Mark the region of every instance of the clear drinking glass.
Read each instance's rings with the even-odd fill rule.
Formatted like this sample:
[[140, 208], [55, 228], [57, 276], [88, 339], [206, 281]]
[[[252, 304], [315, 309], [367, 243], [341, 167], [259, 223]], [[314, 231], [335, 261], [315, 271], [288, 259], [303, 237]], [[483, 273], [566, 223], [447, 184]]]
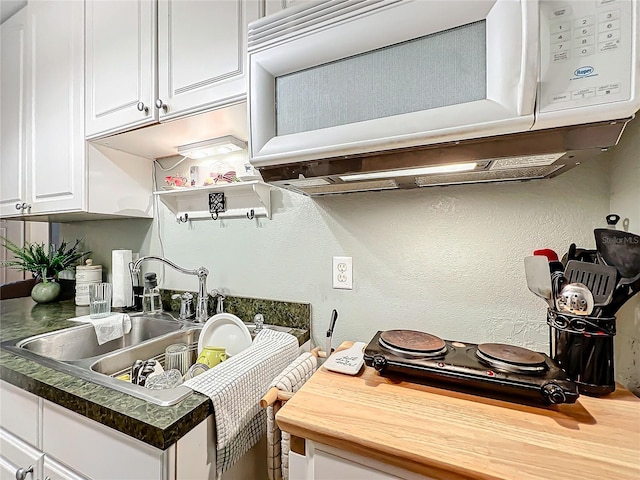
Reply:
[[95, 319], [106, 317], [111, 313], [112, 289], [112, 285], [109, 283], [97, 283], [89, 285], [90, 318]]
[[191, 354], [186, 343], [178, 343], [167, 346], [165, 350], [165, 370], [175, 369], [179, 370], [182, 375], [184, 375], [192, 364], [191, 358]]

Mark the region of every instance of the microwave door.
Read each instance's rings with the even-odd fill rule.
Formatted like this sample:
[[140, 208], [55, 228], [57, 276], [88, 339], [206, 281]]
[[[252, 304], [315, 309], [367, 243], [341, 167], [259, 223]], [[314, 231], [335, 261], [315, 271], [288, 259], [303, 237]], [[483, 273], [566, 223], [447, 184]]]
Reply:
[[458, 1], [454, 9], [449, 1], [400, 1], [380, 0], [355, 4], [351, 2], [325, 2], [309, 7], [294, 7], [293, 12], [265, 18], [251, 24], [249, 30], [249, 78], [250, 152], [254, 165], [263, 166], [424, 145], [528, 130], [532, 126], [538, 69], [538, 7], [535, 1], [492, 0]]

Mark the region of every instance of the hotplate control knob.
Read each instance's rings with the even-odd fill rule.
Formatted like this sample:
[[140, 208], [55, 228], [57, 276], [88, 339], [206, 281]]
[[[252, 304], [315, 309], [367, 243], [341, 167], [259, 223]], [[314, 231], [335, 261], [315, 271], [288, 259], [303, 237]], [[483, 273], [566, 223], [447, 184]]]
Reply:
[[547, 383], [543, 385], [542, 390], [543, 395], [547, 401], [552, 404], [558, 404], [566, 402], [566, 397], [565, 393], [561, 387], [554, 383]]
[[386, 358], [382, 355], [378, 354], [373, 357], [373, 366], [378, 372], [382, 372], [382, 370], [386, 367], [387, 363], [387, 362]]

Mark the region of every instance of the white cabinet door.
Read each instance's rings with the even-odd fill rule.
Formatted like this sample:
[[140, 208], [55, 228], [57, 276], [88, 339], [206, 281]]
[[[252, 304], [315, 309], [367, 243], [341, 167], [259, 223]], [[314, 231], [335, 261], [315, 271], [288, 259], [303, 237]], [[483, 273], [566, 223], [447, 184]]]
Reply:
[[5, 430], [19, 437], [26, 442], [38, 447], [38, 436], [40, 420], [40, 400], [37, 396], [4, 381], [0, 381], [0, 427]]
[[171, 457], [175, 457], [175, 448], [172, 446], [163, 451], [152, 447], [125, 434], [107, 427], [48, 401], [43, 401], [43, 417], [42, 449], [47, 454], [94, 480], [157, 480], [162, 479], [173, 480], [167, 467]]
[[334, 480], [340, 478], [347, 478], [351, 480], [434, 480], [428, 477], [385, 463], [370, 457], [366, 457], [312, 441], [306, 440], [306, 456], [294, 454], [294, 457], [290, 457], [290, 480]]
[[2, 429], [0, 429], [0, 480], [16, 480], [20, 468], [24, 473], [24, 480], [38, 480], [42, 478], [43, 453]]
[[26, 101], [25, 80], [27, 63], [26, 59], [27, 17], [25, 7], [3, 23], [0, 27], [1, 38], [0, 45], [0, 166], [2, 173], [0, 177], [0, 215], [4, 217], [21, 215], [21, 210], [15, 207], [26, 201], [24, 172], [26, 140]]
[[44, 480], [87, 480], [86, 478], [81, 476], [62, 465], [57, 462], [47, 455], [46, 454], [44, 458], [43, 477]]
[[401, 480], [400, 478], [355, 462], [324, 452], [320, 450], [316, 450], [314, 455], [313, 474], [313, 480], [333, 480], [339, 478], [347, 478], [351, 480]]
[[26, 175], [30, 209], [26, 213], [34, 214], [61, 211], [72, 211], [82, 209], [84, 204], [85, 167], [84, 114], [84, 2], [71, 1], [31, 2], [27, 6], [29, 36], [28, 45], [31, 68], [27, 84], [30, 103], [27, 119], [28, 142]]
[[116, 1], [90, 0], [86, 2], [86, 137], [90, 138], [155, 123], [158, 119], [158, 109], [153, 106], [156, 95], [156, 28], [157, 6], [156, 1], [144, 0], [120, 0]]
[[167, 108], [160, 111], [160, 120], [172, 118], [242, 101], [246, 98], [246, 38], [247, 24], [260, 17], [260, 2], [256, 0], [216, 1], [191, 1], [159, 0], [158, 11], [158, 49], [159, 99]]

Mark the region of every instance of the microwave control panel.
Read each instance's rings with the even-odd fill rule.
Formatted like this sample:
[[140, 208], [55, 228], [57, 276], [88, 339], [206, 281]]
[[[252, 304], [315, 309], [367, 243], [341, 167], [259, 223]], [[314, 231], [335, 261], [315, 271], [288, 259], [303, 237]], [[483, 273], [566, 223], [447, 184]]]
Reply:
[[632, 100], [632, 88], [637, 80], [631, 76], [635, 74], [634, 44], [636, 32], [634, 32], [635, 7], [630, 0], [603, 0], [549, 1], [541, 0], [540, 5], [540, 72], [537, 107], [539, 113], [544, 113], [596, 105]]

